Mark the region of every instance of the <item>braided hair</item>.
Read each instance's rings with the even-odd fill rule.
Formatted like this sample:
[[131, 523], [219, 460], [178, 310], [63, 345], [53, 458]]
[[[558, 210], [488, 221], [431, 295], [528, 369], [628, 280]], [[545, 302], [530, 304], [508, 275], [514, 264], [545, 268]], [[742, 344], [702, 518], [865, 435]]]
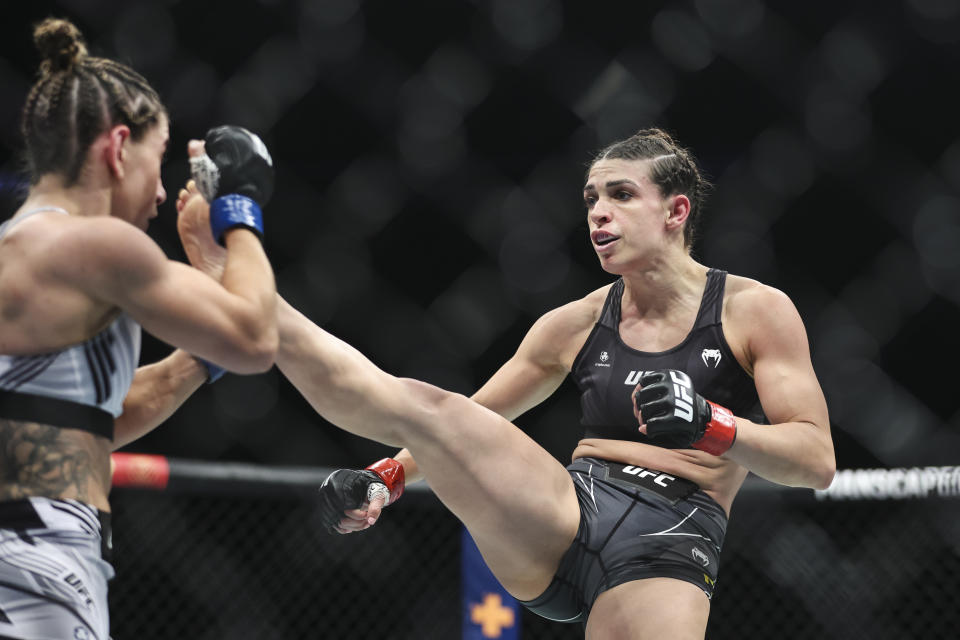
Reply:
[[142, 76], [125, 65], [109, 59], [90, 56], [81, 33], [75, 25], [64, 19], [47, 18], [34, 27], [34, 41], [41, 58], [37, 80], [29, 92], [22, 114], [21, 129], [26, 149], [26, 159], [32, 184], [36, 184], [43, 175], [54, 173], [64, 175], [67, 187], [76, 184], [90, 146], [99, 135], [118, 124], [129, 126], [132, 140], [137, 141], [167, 113], [157, 93]]

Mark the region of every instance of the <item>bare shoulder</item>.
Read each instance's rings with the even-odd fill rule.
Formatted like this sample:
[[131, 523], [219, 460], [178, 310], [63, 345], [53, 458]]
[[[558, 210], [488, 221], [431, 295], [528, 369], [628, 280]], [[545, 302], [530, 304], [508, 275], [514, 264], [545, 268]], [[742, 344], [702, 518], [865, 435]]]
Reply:
[[600, 316], [606, 297], [611, 285], [606, 285], [579, 299], [569, 302], [546, 313], [535, 322], [520, 347], [519, 354], [544, 366], [560, 367], [565, 370], [569, 370], [574, 360]]
[[29, 269], [35, 282], [46, 286], [63, 287], [86, 293], [96, 299], [112, 302], [111, 292], [140, 286], [159, 277], [168, 261], [162, 250], [147, 234], [128, 222], [106, 216], [87, 218], [64, 217], [33, 229], [23, 229], [31, 236], [20, 238], [29, 249]]
[[569, 302], [546, 313], [540, 318], [534, 326], [552, 334], [556, 337], [579, 334], [585, 330], [589, 331], [598, 320], [611, 285], [607, 285], [590, 293], [582, 298]]
[[80, 264], [88, 265], [88, 273], [78, 274], [74, 268], [71, 273], [85, 277], [108, 276], [115, 272], [133, 278], [143, 275], [144, 270], [150, 271], [167, 258], [161, 249], [145, 232], [124, 221], [109, 217], [96, 217], [66, 221], [51, 234], [65, 260], [56, 261], [62, 266], [64, 262], [75, 265]]
[[749, 325], [756, 329], [758, 324], [775, 323], [782, 321], [791, 321], [799, 319], [795, 305], [786, 293], [774, 287], [762, 283], [756, 280], [740, 276], [727, 275], [724, 300], [724, 321], [728, 320], [738, 325]]
[[26, 350], [55, 348], [63, 344], [82, 340], [101, 328], [117, 306], [116, 294], [125, 290], [142, 291], [145, 283], [163, 273], [159, 262], [166, 259], [159, 247], [143, 232], [126, 222], [106, 217], [88, 218], [51, 214], [33, 216], [16, 224], [0, 245], [0, 306], [8, 336], [17, 335], [15, 348]]
[[760, 355], [770, 353], [806, 353], [808, 349], [806, 332], [801, 318], [793, 302], [786, 293], [776, 288], [749, 278], [728, 275], [724, 299], [723, 318], [723, 330], [728, 343], [745, 369], [752, 373], [753, 364]]

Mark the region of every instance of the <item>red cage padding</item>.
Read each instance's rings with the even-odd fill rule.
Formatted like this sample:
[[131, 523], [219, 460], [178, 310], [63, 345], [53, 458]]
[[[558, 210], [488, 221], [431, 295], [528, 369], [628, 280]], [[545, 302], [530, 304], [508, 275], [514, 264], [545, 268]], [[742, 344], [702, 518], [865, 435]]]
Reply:
[[112, 487], [135, 487], [140, 488], [163, 489], [167, 487], [170, 477], [170, 463], [166, 457], [159, 455], [124, 453], [112, 453], [113, 466]]

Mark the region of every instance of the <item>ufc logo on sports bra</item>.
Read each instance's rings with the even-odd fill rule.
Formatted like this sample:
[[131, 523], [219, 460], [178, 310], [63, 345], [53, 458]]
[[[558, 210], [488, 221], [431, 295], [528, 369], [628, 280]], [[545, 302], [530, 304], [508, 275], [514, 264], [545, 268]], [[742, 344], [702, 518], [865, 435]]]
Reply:
[[624, 383], [626, 385], [635, 386], [639, 383], [641, 378], [646, 371], [630, 371]]
[[[681, 372], [671, 371], [670, 375], [673, 383], [674, 396], [676, 400], [675, 406], [674, 415], [683, 419], [688, 422], [692, 422], [693, 414], [692, 384], [689, 377]], [[625, 385], [637, 386], [645, 372], [643, 371], [630, 371], [625, 381]]]
[[[672, 414], [689, 422], [693, 422], [693, 397], [690, 392], [693, 390], [693, 384], [687, 374], [677, 371], [670, 371], [670, 378], [673, 382], [673, 395], [677, 400], [676, 406]], [[645, 371], [632, 371], [627, 374], [627, 379], [622, 382], [634, 387], [638, 385]]]
[[673, 387], [675, 399], [675, 404], [674, 415], [688, 422], [692, 422], [693, 414], [692, 384], [689, 376], [681, 372], [671, 370], [670, 375], [673, 382]]

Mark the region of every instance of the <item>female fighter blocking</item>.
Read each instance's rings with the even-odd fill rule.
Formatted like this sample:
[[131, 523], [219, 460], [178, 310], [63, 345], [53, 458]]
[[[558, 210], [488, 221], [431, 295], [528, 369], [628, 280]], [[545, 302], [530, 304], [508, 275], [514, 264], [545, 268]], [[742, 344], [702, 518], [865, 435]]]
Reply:
[[[376, 521], [387, 493], [392, 503], [402, 493], [403, 483], [424, 476], [438, 497], [466, 525], [491, 570], [507, 590], [531, 610], [554, 621], [584, 621], [587, 639], [703, 638], [728, 515], [748, 470], [780, 484], [820, 488], [828, 487], [836, 469], [825, 400], [814, 373], [802, 320], [788, 297], [767, 285], [698, 264], [689, 254], [704, 185], [693, 157], [665, 133], [655, 129], [642, 131], [603, 150], [592, 162], [583, 191], [591, 241], [604, 270], [619, 277], [611, 284], [545, 314], [534, 324], [514, 356], [470, 399], [418, 381], [393, 377], [378, 369], [353, 348], [322, 330], [281, 300], [277, 365], [325, 419], [355, 434], [406, 449], [361, 471], [336, 470], [321, 487], [321, 508], [329, 525], [342, 533], [364, 529]], [[509, 421], [549, 396], [569, 373], [581, 388], [584, 435], [566, 469]], [[217, 250], [201, 221], [187, 237], [192, 246], [204, 249], [190, 260], [209, 270]]]
[[[166, 110], [144, 77], [112, 60], [89, 56], [77, 28], [68, 21], [48, 19], [36, 27], [34, 37], [43, 62], [23, 110], [22, 129], [32, 184], [23, 206], [0, 229], [0, 588], [0, 638], [108, 640], [107, 581], [114, 574], [106, 556], [109, 546], [110, 451], [146, 433], [170, 415], [216, 368], [194, 358], [190, 353], [237, 372], [260, 372], [272, 366], [277, 347], [276, 296], [273, 273], [261, 246], [259, 206], [273, 177], [269, 155], [258, 138], [239, 128], [223, 127], [210, 131], [205, 144], [193, 140], [191, 153], [206, 177], [220, 170], [221, 197], [212, 206], [213, 233], [226, 243], [226, 264], [221, 283], [184, 264], [169, 260], [144, 231], [166, 196], [159, 173], [169, 135]], [[138, 369], [141, 327], [182, 350], [153, 365]], [[208, 208], [199, 197], [190, 207]]]

